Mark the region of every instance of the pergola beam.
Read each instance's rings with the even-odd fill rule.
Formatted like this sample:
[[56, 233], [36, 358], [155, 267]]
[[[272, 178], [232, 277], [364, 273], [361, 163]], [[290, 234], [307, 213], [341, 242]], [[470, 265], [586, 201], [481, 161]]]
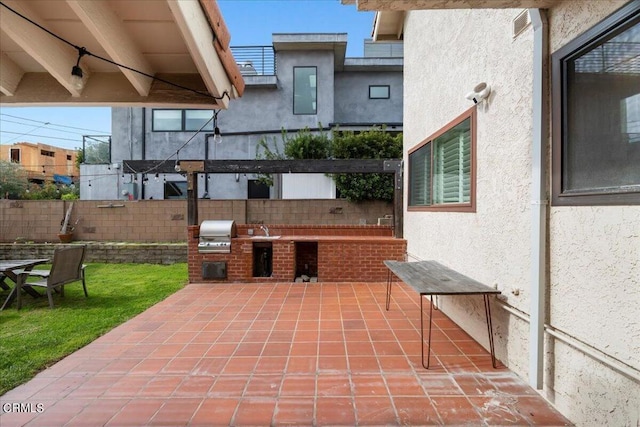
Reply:
[[[334, 160], [194, 160], [182, 160], [178, 163], [191, 164], [197, 162], [204, 164], [203, 169], [195, 172], [202, 173], [263, 173], [267, 174], [274, 173], [396, 173], [396, 167], [400, 160], [364, 159], [336, 159]], [[145, 173], [145, 171], [153, 171], [153, 173], [175, 173], [175, 161], [141, 160], [124, 160], [123, 173]]]

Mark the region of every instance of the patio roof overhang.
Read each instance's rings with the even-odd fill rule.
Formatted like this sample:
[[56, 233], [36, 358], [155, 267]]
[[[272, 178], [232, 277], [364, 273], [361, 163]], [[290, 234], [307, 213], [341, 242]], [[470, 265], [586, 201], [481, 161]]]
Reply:
[[459, 9], [483, 9], [488, 8], [492, 9], [515, 8], [548, 8], [557, 4], [564, 0], [342, 0], [342, 4], [355, 4], [358, 10], [365, 11], [376, 11], [373, 26], [372, 37], [375, 41], [394, 40], [399, 40], [403, 39], [404, 22], [405, 12], [412, 10]]
[[564, 0], [342, 0], [343, 4], [355, 4], [360, 11], [400, 11], [432, 9], [474, 9], [489, 8], [493, 9], [508, 8], [547, 8], [557, 4]]
[[[164, 0], [94, 1], [72, 0], [2, 0], [0, 7], [0, 103], [16, 105], [85, 106], [138, 106], [145, 105], [220, 108], [227, 108], [229, 101], [242, 95], [245, 84], [229, 47], [230, 36], [215, 0], [183, 1]], [[71, 70], [76, 64], [82, 68], [82, 82], [73, 82]], [[86, 49], [87, 54], [80, 55], [80, 48]]]

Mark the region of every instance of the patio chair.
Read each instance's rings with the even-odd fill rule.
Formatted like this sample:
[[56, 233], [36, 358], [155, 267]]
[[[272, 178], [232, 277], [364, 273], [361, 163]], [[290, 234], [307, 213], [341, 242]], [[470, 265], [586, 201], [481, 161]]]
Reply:
[[[54, 308], [52, 293], [59, 290], [61, 296], [64, 297], [64, 285], [81, 280], [85, 296], [88, 297], [84, 272], [85, 266], [83, 262], [86, 250], [86, 246], [82, 245], [55, 249], [53, 257], [52, 265], [50, 270], [34, 270], [24, 273], [30, 276], [40, 277], [38, 281], [29, 282], [28, 286], [46, 288], [50, 308]], [[21, 309], [21, 303], [20, 292], [18, 292], [17, 308]]]

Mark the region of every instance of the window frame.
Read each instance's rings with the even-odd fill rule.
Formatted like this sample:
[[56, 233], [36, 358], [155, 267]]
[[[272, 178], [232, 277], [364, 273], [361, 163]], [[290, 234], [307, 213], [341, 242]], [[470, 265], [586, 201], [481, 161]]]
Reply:
[[551, 55], [552, 103], [551, 184], [551, 203], [555, 206], [633, 205], [640, 205], [640, 190], [625, 191], [618, 187], [593, 191], [572, 190], [564, 190], [563, 186], [564, 174], [564, 154], [567, 150], [568, 144], [567, 106], [568, 68], [566, 64], [594, 48], [613, 34], [640, 24], [640, 2], [635, 1], [626, 5], [566, 44]]
[[[187, 181], [183, 180], [166, 180], [163, 184], [163, 200], [186, 200], [188, 195], [187, 190], [188, 192], [187, 185]], [[184, 197], [167, 197], [167, 186], [173, 185], [180, 190], [184, 189]]]
[[[410, 149], [407, 154], [408, 173], [407, 174], [407, 210], [410, 212], [453, 212], [476, 213], [476, 169], [477, 115], [477, 106], [474, 106], [464, 112], [437, 131]], [[436, 139], [468, 119], [470, 120], [470, 198], [469, 202], [457, 203], [445, 203], [427, 206], [411, 206], [411, 178], [412, 174], [409, 157], [413, 153], [431, 143]], [[433, 167], [431, 172], [433, 175]], [[433, 153], [431, 157], [433, 160]]]
[[[292, 75], [293, 79], [293, 85], [292, 110], [294, 115], [318, 115], [318, 66], [294, 66]], [[314, 69], [315, 71], [316, 82], [315, 83], [315, 102], [316, 104], [313, 113], [302, 113], [296, 112], [296, 69]]]
[[[390, 99], [390, 85], [369, 85], [369, 99]], [[387, 90], [387, 95], [383, 97], [372, 96], [371, 92], [372, 88], [386, 88]]]
[[[212, 109], [200, 109], [194, 108], [190, 109], [168, 108], [158, 108], [156, 109], [152, 109], [151, 124], [152, 132], [195, 132], [199, 129], [187, 129], [186, 125], [187, 121], [186, 114], [187, 116], [187, 111], [212, 111], [212, 116], [215, 115], [215, 111]], [[180, 111], [180, 118], [181, 122], [180, 129], [165, 130], [163, 129], [157, 129], [155, 123], [155, 111]], [[206, 128], [200, 131], [206, 133], [213, 133], [213, 119], [209, 124], [211, 127], [211, 129]]]

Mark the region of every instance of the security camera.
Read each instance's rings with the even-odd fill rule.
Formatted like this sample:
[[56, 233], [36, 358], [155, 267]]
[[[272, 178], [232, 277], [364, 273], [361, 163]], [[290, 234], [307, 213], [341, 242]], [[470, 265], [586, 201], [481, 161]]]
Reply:
[[475, 86], [473, 90], [465, 95], [466, 99], [470, 100], [477, 104], [488, 98], [491, 92], [490, 86], [483, 82]]

